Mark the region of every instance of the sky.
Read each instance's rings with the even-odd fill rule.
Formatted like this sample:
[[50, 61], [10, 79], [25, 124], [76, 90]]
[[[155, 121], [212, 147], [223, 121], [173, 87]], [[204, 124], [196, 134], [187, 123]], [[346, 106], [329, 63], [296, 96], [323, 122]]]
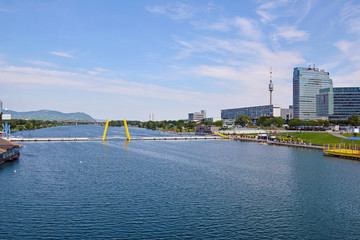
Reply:
[[168, 120], [187, 119], [189, 113], [206, 109], [208, 117], [220, 117], [221, 109], [226, 109], [270, 104], [268, 86], [272, 67], [274, 88], [273, 103], [285, 108], [292, 104], [292, 73], [294, 67], [306, 67], [312, 64], [329, 72], [335, 87], [360, 87], [360, 0], [354, 0], [278, 0], [262, 1], [256, 0], [182, 1], [142, 0], [130, 1], [70, 0], [46, 1], [0, 0], [0, 97], [5, 108], [17, 111], [29, 111], [45, 109], [68, 112], [84, 112], [97, 119], [123, 119], [148, 121], [150, 112], [154, 114], [154, 120]]

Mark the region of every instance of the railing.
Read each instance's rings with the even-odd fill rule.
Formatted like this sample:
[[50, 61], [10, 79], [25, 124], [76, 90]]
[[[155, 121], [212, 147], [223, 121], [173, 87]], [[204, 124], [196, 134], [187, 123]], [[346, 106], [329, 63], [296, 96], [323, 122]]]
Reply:
[[341, 156], [353, 157], [360, 158], [360, 148], [355, 145], [347, 145], [343, 143], [344, 144], [324, 144], [323, 146], [323, 150], [324, 154], [327, 154]]

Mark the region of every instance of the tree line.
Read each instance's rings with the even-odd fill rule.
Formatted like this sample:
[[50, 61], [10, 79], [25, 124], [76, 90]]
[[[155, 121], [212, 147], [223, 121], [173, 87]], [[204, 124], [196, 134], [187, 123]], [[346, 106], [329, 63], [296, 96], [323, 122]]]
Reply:
[[[314, 129], [314, 128], [319, 127], [328, 128], [331, 124], [336, 125], [343, 125], [360, 126], [360, 119], [359, 115], [354, 114], [348, 117], [348, 120], [320, 120], [322, 119], [314, 120], [309, 120], [291, 119], [287, 121], [284, 120], [280, 117], [269, 118], [264, 116], [260, 117], [256, 122], [256, 126], [269, 127], [282, 127], [286, 122], [289, 128], [293, 129], [301, 127], [306, 127]], [[243, 127], [252, 125], [252, 120], [249, 116], [245, 115], [239, 115], [235, 121], [235, 124]]]
[[[8, 119], [8, 123], [11, 127], [11, 130], [14, 131], [20, 131], [37, 129], [44, 128], [52, 127], [56, 126], [69, 125], [61, 121], [53, 121], [33, 120], [13, 119], [9, 120]], [[5, 124], [5, 120], [0, 120], [1, 124], [3, 125]]]

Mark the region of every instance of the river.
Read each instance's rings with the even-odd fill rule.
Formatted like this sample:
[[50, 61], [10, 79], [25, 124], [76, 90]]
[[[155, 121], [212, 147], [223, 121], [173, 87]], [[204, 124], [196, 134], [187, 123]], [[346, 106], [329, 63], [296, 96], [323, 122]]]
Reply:
[[[221, 140], [189, 141], [135, 141], [110, 140], [105, 143], [100, 141], [88, 142], [47, 142], [23, 143], [20, 160], [0, 166], [0, 239], [208, 239], [360, 239], [360, 162], [323, 156], [321, 151]], [[103, 126], [64, 126], [38, 130], [19, 132], [14, 135], [28, 137], [89, 137], [102, 136]], [[130, 128], [131, 136], [160, 136], [165, 134], [158, 131]], [[124, 128], [109, 128], [108, 135], [125, 135]]]

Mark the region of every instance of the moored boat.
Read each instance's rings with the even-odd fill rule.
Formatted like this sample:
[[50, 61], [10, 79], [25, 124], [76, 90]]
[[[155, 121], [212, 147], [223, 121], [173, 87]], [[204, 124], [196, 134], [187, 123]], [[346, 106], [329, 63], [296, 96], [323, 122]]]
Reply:
[[0, 138], [0, 164], [1, 164], [7, 161], [10, 161], [18, 159], [20, 155], [20, 149], [21, 145], [16, 143], [11, 142], [3, 138]]

